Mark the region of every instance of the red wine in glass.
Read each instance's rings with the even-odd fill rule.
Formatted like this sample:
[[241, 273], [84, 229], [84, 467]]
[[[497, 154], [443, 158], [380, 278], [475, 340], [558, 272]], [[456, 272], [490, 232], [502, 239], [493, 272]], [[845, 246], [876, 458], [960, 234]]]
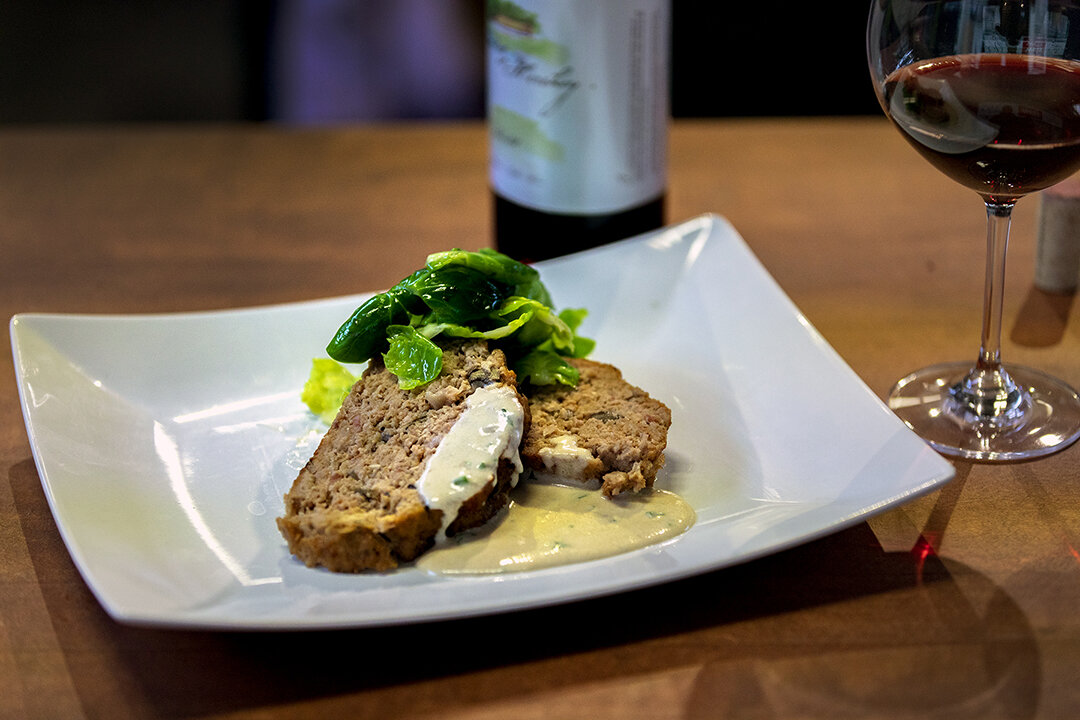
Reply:
[[905, 66], [887, 76], [883, 92], [891, 118], [918, 152], [948, 177], [996, 202], [1006, 202], [1057, 183], [1080, 169], [1080, 62], [1011, 54], [971, 54], [938, 58]]

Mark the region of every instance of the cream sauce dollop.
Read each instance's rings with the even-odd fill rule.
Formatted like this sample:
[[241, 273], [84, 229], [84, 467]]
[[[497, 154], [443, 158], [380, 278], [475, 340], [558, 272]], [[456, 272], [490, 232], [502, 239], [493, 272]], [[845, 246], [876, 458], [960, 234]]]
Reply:
[[457, 516], [463, 504], [495, 478], [500, 459], [509, 459], [515, 467], [511, 484], [515, 484], [523, 468], [519, 454], [524, 418], [524, 412], [517, 394], [510, 387], [490, 385], [475, 389], [466, 400], [466, 408], [441, 441], [417, 483], [417, 488], [428, 508], [442, 511], [442, 525], [437, 538], [439, 542], [446, 542], [446, 529]]
[[539, 449], [538, 454], [542, 461], [547, 472], [561, 477], [577, 479], [585, 476], [587, 467], [594, 461], [594, 457], [590, 451], [577, 445], [575, 438], [571, 436], [556, 436], [548, 441], [553, 444]]
[[459, 535], [422, 556], [416, 563], [418, 568], [441, 574], [477, 575], [517, 572], [604, 558], [662, 542], [685, 532], [697, 520], [693, 507], [677, 494], [659, 489], [648, 489], [636, 494], [625, 493], [613, 498], [604, 497], [597, 489], [531, 481], [520, 484], [512, 494], [509, 508], [486, 526]]

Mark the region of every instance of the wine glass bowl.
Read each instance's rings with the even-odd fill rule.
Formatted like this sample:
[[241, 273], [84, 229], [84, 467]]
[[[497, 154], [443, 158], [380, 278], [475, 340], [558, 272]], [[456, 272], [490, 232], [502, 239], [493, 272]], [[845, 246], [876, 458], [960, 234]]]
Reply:
[[916, 371], [899, 381], [887, 398], [893, 411], [937, 450], [949, 455], [983, 461], [1029, 460], [1062, 449], [1080, 437], [1080, 396], [1066, 384], [1037, 370], [1001, 363], [1001, 332], [1005, 263], [1012, 209], [1018, 199], [1064, 180], [1080, 167], [1080, 0], [873, 0], [867, 28], [867, 54], [872, 80], [882, 109], [909, 144], [936, 169], [981, 196], [987, 215], [987, 249], [981, 342], [975, 363], [947, 363]]
[[[959, 55], [906, 65], [888, 75], [881, 92], [888, 103], [887, 114], [919, 153], [947, 176], [995, 202], [1005, 202], [1053, 185], [1071, 175], [1080, 161], [1080, 117], [1073, 106], [1080, 97], [1080, 76], [1074, 63], [1063, 60], [996, 53]], [[1016, 106], [1003, 103], [998, 99], [1016, 97]]]

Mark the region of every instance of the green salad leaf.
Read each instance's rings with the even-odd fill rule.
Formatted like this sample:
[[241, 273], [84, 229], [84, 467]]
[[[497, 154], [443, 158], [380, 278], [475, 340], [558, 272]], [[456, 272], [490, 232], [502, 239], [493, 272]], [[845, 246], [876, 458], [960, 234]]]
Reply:
[[477, 251], [467, 251], [456, 249], [430, 255], [427, 260], [427, 267], [435, 271], [451, 265], [457, 265], [473, 269], [495, 281], [503, 283], [513, 288], [511, 294], [535, 300], [549, 306], [552, 305], [551, 297], [540, 279], [539, 272], [533, 268], [496, 251], [487, 248]]
[[406, 287], [401, 284], [386, 292], [376, 295], [361, 305], [335, 334], [327, 348], [330, 357], [340, 362], [353, 363], [365, 362], [375, 355], [385, 345], [387, 329], [390, 325], [408, 322], [410, 313], [407, 304], [412, 298]]
[[384, 354], [384, 362], [387, 368], [399, 378], [399, 386], [404, 389], [412, 389], [429, 383], [438, 376], [442, 368], [442, 351], [437, 345], [417, 332], [412, 326], [394, 325], [388, 328], [389, 351]]
[[583, 309], [565, 309], [559, 313], [559, 318], [570, 328], [573, 333], [573, 350], [569, 356], [579, 358], [583, 358], [589, 355], [595, 347], [596, 342], [592, 339], [579, 336], [576, 333], [577, 329], [587, 315], [587, 311]]
[[326, 358], [317, 358], [313, 360], [311, 373], [302, 390], [301, 398], [311, 411], [328, 424], [333, 420], [344, 399], [358, 378], [347, 369], [332, 359]]
[[387, 367], [396, 375], [402, 388], [422, 387], [436, 378], [441, 371], [442, 351], [438, 344], [438, 338], [483, 338], [504, 351], [522, 383], [576, 385], [579, 374], [565, 359], [569, 357], [583, 357], [593, 350], [593, 341], [577, 335], [577, 330], [587, 313], [583, 308], [555, 312], [549, 292], [535, 269], [491, 249], [468, 251], [456, 249], [429, 255], [424, 267], [408, 276], [393, 287], [363, 302], [337, 331], [326, 348], [329, 357], [341, 363], [363, 363], [381, 354]]
[[561, 356], [552, 351], [536, 349], [530, 352], [519, 359], [514, 368], [519, 380], [523, 382], [529, 382], [535, 385], [550, 385], [559, 383], [575, 387], [579, 379], [579, 371]]

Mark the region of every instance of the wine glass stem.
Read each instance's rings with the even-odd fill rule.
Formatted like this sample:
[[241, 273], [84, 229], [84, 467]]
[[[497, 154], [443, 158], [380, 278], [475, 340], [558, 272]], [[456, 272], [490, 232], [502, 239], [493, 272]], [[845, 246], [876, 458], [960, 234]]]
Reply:
[[981, 344], [976, 365], [961, 381], [951, 388], [948, 401], [949, 411], [969, 422], [1008, 425], [1021, 419], [1029, 402], [1028, 395], [1001, 366], [1001, 338], [1005, 265], [1011, 220], [1011, 214], [1015, 201], [1001, 202], [987, 200], [987, 249]]
[[1013, 203], [1000, 203], [987, 201], [987, 250], [983, 310], [983, 323], [978, 368], [991, 371], [1001, 367], [1001, 340], [1003, 297], [1005, 278], [1005, 269]]

